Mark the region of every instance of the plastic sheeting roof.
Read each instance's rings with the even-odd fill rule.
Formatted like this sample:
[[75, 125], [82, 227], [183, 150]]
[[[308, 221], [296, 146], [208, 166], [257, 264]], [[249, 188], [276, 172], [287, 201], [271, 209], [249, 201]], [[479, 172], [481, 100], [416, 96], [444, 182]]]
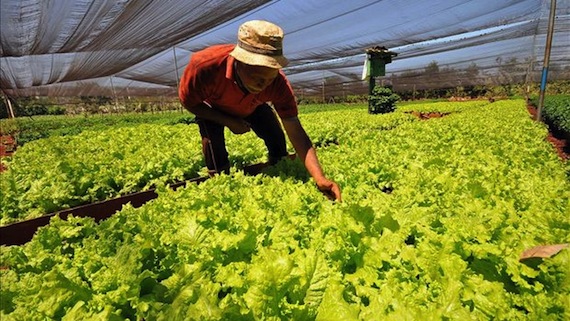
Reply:
[[[423, 0], [410, 1], [390, 0], [281, 0], [271, 1], [249, 0], [236, 1], [204, 0], [1, 0], [0, 4], [1, 70], [0, 88], [8, 96], [127, 95], [175, 94], [179, 77], [192, 53], [217, 43], [235, 43], [238, 26], [247, 20], [264, 19], [279, 24], [285, 31], [284, 51], [290, 62], [285, 71], [298, 95], [310, 95], [326, 91], [328, 95], [367, 92], [367, 82], [360, 80], [366, 47], [383, 46], [399, 54], [387, 68], [387, 79], [398, 89], [450, 87], [473, 84], [536, 81], [540, 78], [550, 6], [550, 0], [447, 0], [443, 1]], [[554, 35], [550, 61], [550, 78], [570, 79], [570, 0], [558, 0]], [[436, 72], [426, 75], [427, 65], [437, 61]], [[468, 70], [469, 65], [478, 71]]]

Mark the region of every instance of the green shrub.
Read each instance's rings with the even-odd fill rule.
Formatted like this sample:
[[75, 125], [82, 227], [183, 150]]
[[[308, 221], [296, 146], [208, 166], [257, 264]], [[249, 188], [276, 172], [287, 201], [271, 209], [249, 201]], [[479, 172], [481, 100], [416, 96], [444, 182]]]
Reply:
[[376, 86], [369, 97], [369, 113], [373, 114], [393, 112], [395, 110], [397, 101], [400, 100], [400, 96], [394, 93], [390, 88], [386, 87], [382, 87]]
[[[549, 96], [546, 96], [544, 102], [544, 116], [555, 128], [555, 129], [570, 133], [570, 95], [553, 95]], [[539, 106], [538, 105], [539, 96], [531, 97], [531, 101], [535, 106]]]

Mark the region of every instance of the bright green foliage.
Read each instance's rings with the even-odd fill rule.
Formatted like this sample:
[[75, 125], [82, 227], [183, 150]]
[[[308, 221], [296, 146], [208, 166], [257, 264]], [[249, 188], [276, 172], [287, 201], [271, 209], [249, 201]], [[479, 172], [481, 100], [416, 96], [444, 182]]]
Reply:
[[100, 130], [111, 127], [128, 127], [146, 123], [163, 124], [189, 123], [194, 117], [189, 113], [167, 112], [169, 113], [151, 114], [147, 113], [143, 114], [130, 114], [108, 115], [103, 116], [97, 115], [88, 116], [84, 115], [80, 116], [46, 116], [20, 117], [13, 119], [0, 119], [0, 134], [5, 135], [11, 135], [16, 139], [19, 146], [22, 146], [31, 141], [54, 136], [65, 136], [76, 135], [86, 130]]
[[154, 185], [195, 177], [203, 165], [202, 157], [199, 147], [199, 137], [192, 127], [181, 125], [174, 126], [158, 125], [143, 125], [135, 127], [125, 127], [100, 131], [86, 131], [74, 136], [56, 136], [31, 142], [20, 148], [8, 164], [9, 170], [0, 174], [0, 187], [1, 223], [4, 224], [24, 218], [29, 218], [82, 204], [98, 201], [128, 193], [147, 189]]
[[[2, 284], [0, 316], [2, 320], [279, 320], [564, 320], [570, 317], [570, 269], [568, 248], [557, 255], [528, 265], [518, 261], [521, 252], [536, 245], [570, 243], [570, 185], [565, 172], [567, 168], [544, 138], [547, 130], [529, 118], [523, 101], [501, 101], [478, 108], [470, 105], [464, 111], [424, 122], [400, 111], [384, 115], [368, 115], [365, 110], [334, 111], [301, 115], [309, 135], [321, 142], [334, 139], [335, 143], [321, 144], [318, 153], [326, 173], [340, 183], [343, 190], [343, 203], [330, 202], [314, 187], [299, 161], [283, 161], [263, 175], [249, 177], [237, 170], [176, 191], [161, 187], [159, 197], [136, 210], [129, 206], [98, 225], [87, 218], [53, 219], [50, 225], [41, 229], [32, 241], [22, 246], [2, 247], [0, 276]], [[251, 142], [247, 158], [263, 157], [263, 148]], [[240, 141], [231, 141], [236, 151]]]
[[[172, 126], [145, 124], [137, 126], [91, 130], [72, 136], [56, 136], [31, 142], [22, 147], [7, 163], [8, 171], [0, 174], [0, 223], [5, 224], [46, 214], [79, 205], [107, 199], [128, 193], [144, 190], [155, 185], [177, 181], [205, 174], [197, 125], [188, 126], [178, 125]], [[357, 126], [349, 122], [340, 126], [336, 123], [323, 124], [312, 138], [316, 146], [335, 144], [340, 137], [347, 137], [370, 126], [381, 129], [391, 129], [404, 122], [413, 120], [413, 116], [398, 114], [380, 121], [367, 121]], [[227, 142], [231, 165], [241, 168], [246, 165], [266, 161], [264, 143], [251, 132], [244, 135], [231, 135], [227, 132]], [[334, 112], [333, 117], [359, 117], [362, 111], [355, 110], [348, 112]]]

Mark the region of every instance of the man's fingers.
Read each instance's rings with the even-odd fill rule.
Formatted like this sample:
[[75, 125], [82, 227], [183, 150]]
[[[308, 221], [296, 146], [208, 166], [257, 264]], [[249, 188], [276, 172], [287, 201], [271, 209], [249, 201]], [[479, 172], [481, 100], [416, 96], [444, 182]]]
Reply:
[[341, 194], [339, 186], [335, 183], [330, 184], [332, 185], [321, 187], [319, 187], [319, 189], [325, 196], [331, 200], [336, 200], [340, 202], [341, 200]]
[[342, 201], [341, 192], [339, 186], [336, 184], [334, 184], [332, 190], [333, 194], [334, 193], [336, 200], [340, 202]]
[[321, 190], [322, 193], [330, 200], [334, 201], [336, 198], [334, 194], [331, 190]]

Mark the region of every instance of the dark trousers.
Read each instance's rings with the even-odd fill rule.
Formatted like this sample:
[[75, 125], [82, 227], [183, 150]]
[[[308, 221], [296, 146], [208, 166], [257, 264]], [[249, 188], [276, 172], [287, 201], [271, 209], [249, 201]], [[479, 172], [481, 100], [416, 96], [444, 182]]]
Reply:
[[[286, 147], [285, 136], [280, 123], [273, 109], [267, 104], [262, 104], [256, 108], [252, 114], [243, 119], [249, 123], [254, 133], [264, 141], [268, 151], [270, 163], [275, 163], [288, 154]], [[230, 167], [224, 134], [224, 126], [215, 122], [199, 118], [196, 119], [199, 126], [200, 134], [202, 138], [202, 149], [207, 167], [210, 172], [218, 172], [227, 171]]]

